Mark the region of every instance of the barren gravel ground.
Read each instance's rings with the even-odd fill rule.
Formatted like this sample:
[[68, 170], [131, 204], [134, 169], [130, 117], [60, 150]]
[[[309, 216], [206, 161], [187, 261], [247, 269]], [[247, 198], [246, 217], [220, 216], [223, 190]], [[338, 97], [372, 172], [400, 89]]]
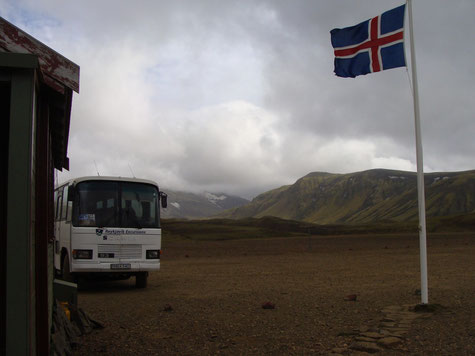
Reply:
[[[106, 327], [81, 338], [82, 345], [75, 351], [75, 355], [200, 355], [211, 354], [244, 355], [330, 354], [336, 352], [356, 355], [360, 354], [349, 348], [355, 338], [355, 331], [376, 327], [384, 317], [384, 307], [420, 304], [420, 297], [415, 293], [420, 286], [418, 236], [414, 235], [369, 235], [365, 236], [313, 237], [222, 241], [164, 241], [161, 271], [150, 275], [148, 289], [135, 289], [133, 279], [119, 282], [89, 283], [79, 294], [79, 306], [93, 318], [103, 323]], [[475, 355], [475, 234], [438, 234], [428, 236], [429, 282], [429, 302], [444, 306], [427, 318], [418, 318], [413, 321], [399, 344], [379, 352], [386, 355]], [[262, 309], [264, 302], [274, 303], [275, 309]], [[344, 300], [349, 294], [357, 294], [357, 301]]]

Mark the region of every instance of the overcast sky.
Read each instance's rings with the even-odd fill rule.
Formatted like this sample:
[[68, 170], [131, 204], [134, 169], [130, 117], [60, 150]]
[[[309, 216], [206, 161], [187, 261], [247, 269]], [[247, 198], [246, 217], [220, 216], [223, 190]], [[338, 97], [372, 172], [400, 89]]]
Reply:
[[[157, 1], [88, 0], [74, 1], [52, 0], [0, 0], [0, 15], [80, 66], [80, 94], [74, 93], [69, 144], [70, 171], [58, 174], [60, 181], [83, 175], [130, 175], [156, 180], [163, 189], [224, 192], [250, 198], [265, 191], [293, 182], [310, 171], [345, 173], [377, 168], [416, 170], [413, 104], [408, 69], [400, 68], [350, 79], [336, 77], [333, 72], [333, 54], [329, 31], [334, 28], [351, 26], [402, 4], [403, 0], [293, 0], [219, 0]], [[475, 169], [475, 0], [413, 0], [415, 37], [425, 172]], [[410, 58], [408, 40], [405, 55]]]

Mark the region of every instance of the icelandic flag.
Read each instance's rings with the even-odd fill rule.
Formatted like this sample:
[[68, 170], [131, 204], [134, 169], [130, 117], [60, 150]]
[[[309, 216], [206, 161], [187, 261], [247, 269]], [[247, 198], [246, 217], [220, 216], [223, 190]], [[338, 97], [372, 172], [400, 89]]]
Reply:
[[404, 23], [405, 5], [401, 5], [378, 16], [363, 22], [357, 25], [340, 29], [334, 29], [330, 32], [332, 45], [334, 49], [335, 58], [334, 63], [335, 67], [334, 71], [337, 76], [344, 77], [354, 77], [393, 68], [406, 66], [404, 50]]

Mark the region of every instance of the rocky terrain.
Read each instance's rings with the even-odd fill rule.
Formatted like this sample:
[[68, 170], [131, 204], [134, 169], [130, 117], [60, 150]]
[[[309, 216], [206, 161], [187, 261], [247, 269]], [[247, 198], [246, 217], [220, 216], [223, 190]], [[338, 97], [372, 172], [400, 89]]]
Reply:
[[475, 354], [475, 272], [475, 233], [429, 233], [428, 246], [429, 294], [430, 310], [415, 310], [420, 300], [420, 284], [418, 238], [416, 234], [278, 237], [217, 241], [181, 239], [163, 241], [162, 270], [150, 275], [148, 289], [135, 289], [133, 280], [118, 282], [88, 282], [79, 293], [79, 306], [106, 327], [81, 338], [74, 355], [205, 355], [212, 354], [235, 355], [469, 355]]

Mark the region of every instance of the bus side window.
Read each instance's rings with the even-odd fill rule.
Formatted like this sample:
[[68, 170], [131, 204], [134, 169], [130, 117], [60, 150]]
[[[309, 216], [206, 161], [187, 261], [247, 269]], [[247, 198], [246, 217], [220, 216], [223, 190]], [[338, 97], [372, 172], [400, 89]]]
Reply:
[[[64, 188], [66, 187], [63, 187], [62, 196], [61, 218], [62, 220], [66, 220], [67, 214], [67, 208], [68, 206], [67, 201], [67, 197], [65, 197], [65, 191], [68, 191]], [[67, 195], [67, 192], [66, 193]]]
[[62, 198], [62, 189], [58, 191], [57, 199], [56, 204], [55, 220], [57, 221], [61, 220], [61, 216]]
[[69, 196], [69, 194], [73, 191], [69, 190], [69, 186], [66, 186], [64, 189], [64, 193], [62, 193], [67, 195], [64, 199], [66, 208], [65, 219], [66, 217], [66, 222], [70, 223], [72, 219], [72, 212], [73, 202]]
[[55, 188], [54, 195], [54, 221], [57, 221], [57, 213], [58, 197], [58, 192]]

